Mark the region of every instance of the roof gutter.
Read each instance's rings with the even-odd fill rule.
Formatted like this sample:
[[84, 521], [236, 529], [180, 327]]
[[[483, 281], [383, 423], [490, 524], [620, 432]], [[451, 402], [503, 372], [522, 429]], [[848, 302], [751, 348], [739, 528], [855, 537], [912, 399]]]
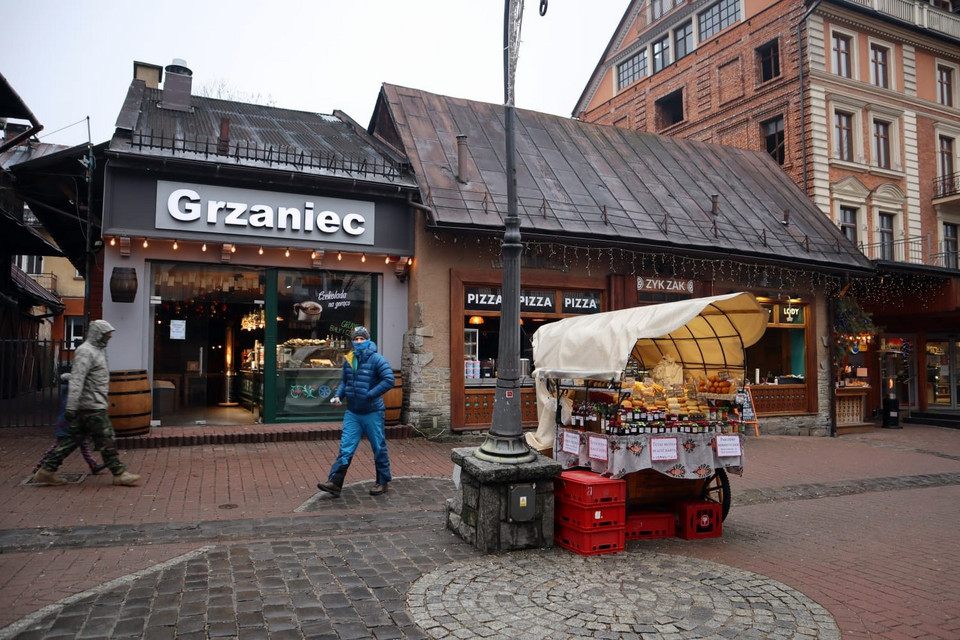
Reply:
[[809, 17], [818, 7], [823, 0], [815, 0], [801, 18], [797, 25], [798, 63], [798, 70], [800, 106], [801, 157], [803, 190], [808, 196], [808, 173], [807, 144], [805, 114], [805, 99], [803, 65], [804, 64], [803, 45], [803, 41], [801, 37], [801, 30]]
[[410, 207], [423, 212], [426, 214], [427, 222], [428, 225], [436, 225], [436, 212], [430, 207], [414, 201], [412, 193], [408, 193], [407, 199], [407, 203]]

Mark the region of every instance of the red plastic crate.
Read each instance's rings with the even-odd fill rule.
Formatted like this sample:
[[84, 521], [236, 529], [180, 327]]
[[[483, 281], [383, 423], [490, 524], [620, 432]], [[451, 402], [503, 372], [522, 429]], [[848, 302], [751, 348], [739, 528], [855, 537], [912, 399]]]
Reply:
[[555, 502], [555, 524], [572, 527], [584, 531], [589, 531], [594, 529], [623, 527], [626, 519], [626, 503], [605, 503], [589, 506], [571, 502], [558, 498]]
[[556, 498], [572, 503], [584, 505], [594, 505], [606, 503], [626, 503], [626, 482], [621, 479], [615, 479], [601, 476], [593, 472], [580, 470], [563, 471], [560, 476], [554, 478], [554, 493]]
[[677, 536], [687, 540], [696, 539], [718, 537], [722, 536], [722, 504], [710, 501], [686, 501], [674, 504], [677, 514], [677, 521], [678, 527]]
[[625, 536], [623, 527], [599, 529], [588, 532], [562, 525], [555, 525], [554, 532], [554, 541], [556, 545], [572, 551], [580, 555], [588, 556], [621, 552], [625, 546]]
[[625, 540], [632, 540], [675, 537], [675, 528], [676, 515], [671, 512], [662, 512], [647, 511], [643, 512], [633, 512], [627, 516], [625, 527]]

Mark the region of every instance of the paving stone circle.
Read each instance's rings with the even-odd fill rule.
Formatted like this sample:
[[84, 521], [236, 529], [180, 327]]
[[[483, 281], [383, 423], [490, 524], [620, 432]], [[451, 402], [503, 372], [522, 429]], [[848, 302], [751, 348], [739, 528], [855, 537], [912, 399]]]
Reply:
[[408, 590], [408, 607], [415, 622], [432, 638], [480, 637], [489, 639], [630, 638], [643, 640], [728, 639], [750, 638], [840, 640], [840, 631], [828, 611], [799, 592], [771, 578], [708, 561], [640, 550], [586, 558], [561, 549], [517, 552], [452, 563], [422, 576]]

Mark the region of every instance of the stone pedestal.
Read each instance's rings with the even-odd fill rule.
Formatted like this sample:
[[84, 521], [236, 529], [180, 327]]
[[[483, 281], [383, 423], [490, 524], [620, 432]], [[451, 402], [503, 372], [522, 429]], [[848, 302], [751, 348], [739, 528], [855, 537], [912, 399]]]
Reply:
[[[553, 478], [562, 472], [561, 464], [540, 454], [532, 463], [507, 464], [484, 461], [473, 456], [475, 448], [455, 448], [450, 457], [460, 468], [460, 492], [446, 502], [446, 519], [448, 528], [479, 550], [487, 552], [553, 547], [554, 507]], [[534, 504], [527, 503], [532, 496]]]

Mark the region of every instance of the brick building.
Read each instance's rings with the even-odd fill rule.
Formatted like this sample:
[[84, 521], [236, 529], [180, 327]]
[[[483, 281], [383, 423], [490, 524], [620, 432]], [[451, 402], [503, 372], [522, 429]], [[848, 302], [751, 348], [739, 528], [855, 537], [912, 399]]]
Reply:
[[575, 108], [574, 115], [583, 120], [757, 150], [766, 150], [877, 268], [877, 276], [852, 283], [846, 294], [855, 296], [881, 330], [877, 340], [845, 360], [852, 371], [868, 369], [870, 412], [877, 413], [893, 393], [901, 407], [915, 414], [930, 410], [956, 415], [960, 410], [960, 281], [957, 241], [960, 218], [960, 19], [948, 0], [926, 2], [830, 0], [765, 0], [635, 1], [630, 4]]

